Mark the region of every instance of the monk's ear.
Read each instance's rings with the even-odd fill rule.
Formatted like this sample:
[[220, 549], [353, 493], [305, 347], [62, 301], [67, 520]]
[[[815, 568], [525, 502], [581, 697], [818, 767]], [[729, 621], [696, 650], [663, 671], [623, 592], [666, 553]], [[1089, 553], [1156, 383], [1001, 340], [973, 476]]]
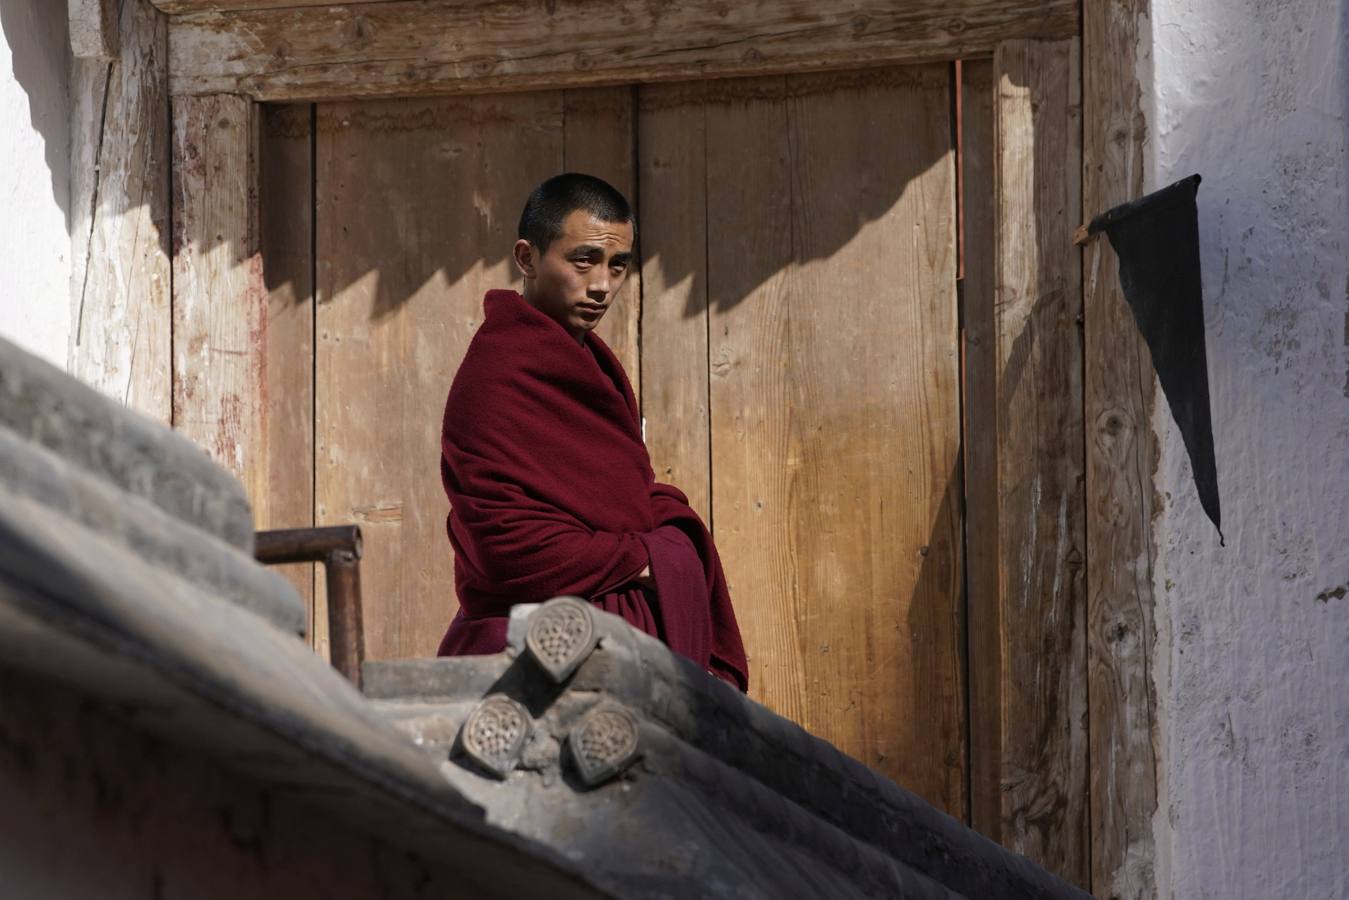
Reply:
[[531, 279], [535, 277], [536, 251], [530, 242], [524, 239], [519, 239], [513, 247], [513, 256], [516, 267], [526, 279]]

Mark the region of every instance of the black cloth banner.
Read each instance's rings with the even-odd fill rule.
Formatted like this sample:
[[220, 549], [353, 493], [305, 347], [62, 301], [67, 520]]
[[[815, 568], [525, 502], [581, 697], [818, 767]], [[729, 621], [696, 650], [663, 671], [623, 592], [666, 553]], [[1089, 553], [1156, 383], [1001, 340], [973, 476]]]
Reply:
[[1207, 367], [1196, 195], [1201, 175], [1195, 174], [1149, 195], [1114, 208], [1091, 220], [1088, 233], [1106, 232], [1119, 258], [1121, 288], [1150, 352], [1160, 383], [1189, 455], [1201, 505], [1218, 530], [1223, 543]]

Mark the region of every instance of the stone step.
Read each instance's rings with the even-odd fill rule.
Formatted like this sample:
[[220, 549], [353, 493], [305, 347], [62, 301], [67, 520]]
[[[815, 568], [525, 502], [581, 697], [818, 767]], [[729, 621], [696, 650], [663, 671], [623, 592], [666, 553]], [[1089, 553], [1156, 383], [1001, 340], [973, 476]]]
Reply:
[[195, 444], [160, 423], [115, 402], [49, 364], [0, 338], [0, 425], [10, 429], [17, 438], [40, 445], [77, 468], [113, 484], [127, 493], [147, 499], [170, 515], [214, 535], [252, 556], [254, 527], [248, 499], [241, 484]]

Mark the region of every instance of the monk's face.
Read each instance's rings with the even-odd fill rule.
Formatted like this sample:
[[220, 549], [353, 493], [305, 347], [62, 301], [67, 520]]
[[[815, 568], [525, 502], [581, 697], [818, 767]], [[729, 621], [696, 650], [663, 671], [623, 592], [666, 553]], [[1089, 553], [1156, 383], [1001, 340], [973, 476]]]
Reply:
[[561, 234], [553, 240], [543, 253], [527, 241], [521, 240], [514, 246], [515, 261], [525, 278], [525, 299], [559, 323], [579, 342], [597, 326], [613, 302], [626, 278], [631, 261], [634, 231], [631, 223], [603, 221], [584, 210], [574, 210], [564, 220]]

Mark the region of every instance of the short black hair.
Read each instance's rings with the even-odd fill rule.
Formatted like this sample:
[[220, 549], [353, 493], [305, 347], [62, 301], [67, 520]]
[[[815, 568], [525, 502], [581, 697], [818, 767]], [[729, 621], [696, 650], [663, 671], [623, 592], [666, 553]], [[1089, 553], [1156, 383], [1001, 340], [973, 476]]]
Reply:
[[552, 241], [561, 234], [564, 219], [575, 210], [584, 210], [603, 222], [625, 222], [633, 225], [635, 237], [636, 224], [630, 204], [620, 191], [598, 177], [579, 173], [564, 173], [547, 179], [533, 190], [526, 202], [519, 222], [518, 237], [527, 241], [544, 253]]

